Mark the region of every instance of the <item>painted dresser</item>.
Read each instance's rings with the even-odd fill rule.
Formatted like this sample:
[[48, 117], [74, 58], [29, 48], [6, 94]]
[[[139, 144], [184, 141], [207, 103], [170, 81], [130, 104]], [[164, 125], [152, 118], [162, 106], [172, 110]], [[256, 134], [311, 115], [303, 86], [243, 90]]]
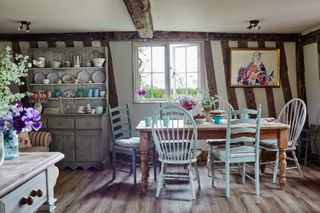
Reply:
[[40, 212], [54, 212], [55, 207], [54, 188], [55, 179], [54, 178], [54, 165], [62, 159], [63, 159], [64, 155], [58, 152], [46, 153], [20, 153], [19, 157], [15, 159], [5, 161], [1, 167], [0, 165], [0, 213], [21, 213], [19, 212], [28, 213], [37, 211]]

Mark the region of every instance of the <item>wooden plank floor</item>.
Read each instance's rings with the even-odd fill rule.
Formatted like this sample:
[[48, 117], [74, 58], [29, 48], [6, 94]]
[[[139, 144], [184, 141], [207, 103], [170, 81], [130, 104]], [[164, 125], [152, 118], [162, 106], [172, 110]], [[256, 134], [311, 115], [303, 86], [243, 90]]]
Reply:
[[266, 174], [261, 175], [261, 196], [256, 196], [255, 194], [253, 182], [249, 180], [244, 185], [240, 183], [240, 178], [238, 174], [233, 174], [231, 180], [231, 198], [228, 199], [224, 197], [224, 180], [218, 180], [215, 188], [211, 188], [211, 182], [207, 174], [207, 170], [205, 166], [199, 166], [200, 171], [202, 187], [198, 192], [196, 200], [192, 201], [189, 185], [185, 183], [167, 184], [165, 189], [161, 192], [161, 198], [155, 198], [156, 184], [151, 173], [149, 192], [143, 197], [138, 183], [135, 187], [131, 176], [119, 170], [117, 178], [114, 182], [109, 183], [113, 172], [109, 169], [103, 171], [85, 170], [67, 170], [61, 171], [55, 190], [56, 199], [58, 198], [56, 212], [70, 213], [74, 212], [81, 213], [127, 212], [129, 213], [140, 212], [180, 212], [252, 212], [256, 213], [261, 212], [320, 212], [320, 166], [303, 167], [304, 178], [299, 178], [298, 173], [294, 170], [287, 171], [287, 186], [285, 191], [279, 190], [278, 185], [272, 183], [271, 169], [266, 168]]

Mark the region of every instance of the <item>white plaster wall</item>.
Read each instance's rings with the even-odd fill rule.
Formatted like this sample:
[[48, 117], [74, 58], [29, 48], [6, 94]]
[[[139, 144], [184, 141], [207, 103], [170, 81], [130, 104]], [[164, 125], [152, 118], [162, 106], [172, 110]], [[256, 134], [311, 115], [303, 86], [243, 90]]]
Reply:
[[315, 43], [311, 43], [313, 44], [305, 45], [303, 49], [304, 51], [305, 75], [306, 89], [306, 90], [308, 106], [309, 124], [320, 124], [320, 99], [319, 95], [320, 87], [319, 70], [318, 65], [318, 61], [317, 44]]

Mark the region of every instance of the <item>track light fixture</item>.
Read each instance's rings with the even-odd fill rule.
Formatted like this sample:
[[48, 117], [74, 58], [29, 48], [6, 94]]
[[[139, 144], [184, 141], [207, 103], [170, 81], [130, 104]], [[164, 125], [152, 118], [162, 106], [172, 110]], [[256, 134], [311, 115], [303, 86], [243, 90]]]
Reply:
[[253, 29], [255, 30], [259, 30], [262, 28], [257, 24], [259, 24], [259, 20], [250, 20], [249, 22], [249, 26], [246, 28], [249, 30]]
[[30, 28], [31, 22], [25, 21], [21, 21], [19, 26], [18, 27], [19, 32], [20, 31], [24, 29], [25, 29], [26, 32], [29, 32], [30, 30]]

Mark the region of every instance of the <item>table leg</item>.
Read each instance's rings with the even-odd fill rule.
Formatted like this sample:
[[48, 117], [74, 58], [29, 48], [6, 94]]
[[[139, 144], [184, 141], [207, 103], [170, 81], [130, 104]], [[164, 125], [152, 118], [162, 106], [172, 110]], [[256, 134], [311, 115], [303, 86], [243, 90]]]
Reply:
[[142, 174], [141, 183], [143, 193], [146, 193], [148, 188], [149, 167], [148, 162], [148, 152], [149, 142], [151, 141], [151, 137], [150, 132], [145, 132], [141, 131], [140, 134], [140, 143], [141, 161], [141, 167], [140, 165], [141, 171], [141, 176]]
[[279, 133], [278, 141], [279, 153], [279, 158], [280, 162], [279, 168], [280, 172], [279, 184], [281, 189], [285, 189], [284, 188], [286, 184], [286, 168], [287, 164], [286, 159], [286, 150], [288, 143], [288, 129], [281, 129]]
[[[261, 149], [260, 157], [261, 161], [261, 163], [263, 163], [265, 161], [265, 157], [266, 153], [265, 149]], [[260, 169], [261, 173], [264, 173], [266, 165], [266, 164], [260, 164]]]

